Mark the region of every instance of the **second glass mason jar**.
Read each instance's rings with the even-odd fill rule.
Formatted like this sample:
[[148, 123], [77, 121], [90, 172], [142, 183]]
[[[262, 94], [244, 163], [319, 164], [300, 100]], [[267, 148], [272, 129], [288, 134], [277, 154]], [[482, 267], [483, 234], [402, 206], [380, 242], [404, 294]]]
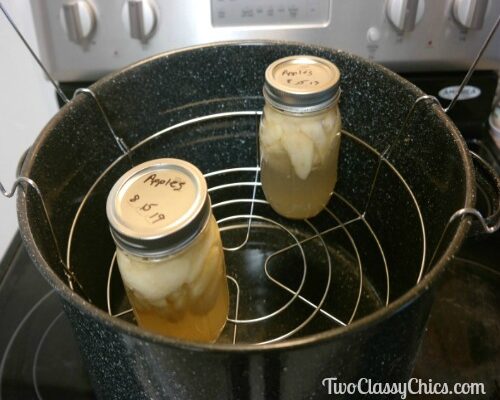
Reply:
[[309, 218], [318, 214], [329, 201], [337, 179], [337, 169], [341, 130], [341, 118], [338, 105], [340, 73], [337, 67], [329, 61], [318, 57], [308, 56], [291, 56], [274, 61], [266, 70], [263, 92], [265, 103], [259, 134], [262, 187], [267, 200], [276, 212], [288, 218], [297, 219]]
[[112, 188], [107, 201], [107, 214], [112, 235], [117, 247], [117, 262], [127, 295], [139, 326], [147, 330], [167, 336], [200, 342], [215, 342], [225, 325], [228, 314], [229, 300], [223, 249], [217, 224], [212, 213], [205, 179], [200, 171], [190, 163], [175, 159], [157, 159], [142, 164], [125, 173]]

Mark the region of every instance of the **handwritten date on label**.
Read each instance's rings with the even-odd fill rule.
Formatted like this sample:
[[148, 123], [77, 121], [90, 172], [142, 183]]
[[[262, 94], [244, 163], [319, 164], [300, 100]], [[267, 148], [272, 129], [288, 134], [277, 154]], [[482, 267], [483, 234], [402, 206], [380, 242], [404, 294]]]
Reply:
[[149, 215], [149, 219], [151, 219], [153, 224], [165, 219], [165, 215], [163, 213], [159, 213], [157, 212], [150, 216]]
[[140, 209], [140, 210], [145, 211], [149, 211], [154, 207], [158, 206], [158, 204], [152, 203], [145, 203]]
[[310, 85], [311, 86], [315, 86], [319, 84], [319, 81], [315, 80], [312, 80], [304, 79], [297, 81], [292, 80], [294, 79], [287, 79], [287, 83], [291, 85], [300, 86]]
[[[147, 212], [154, 211], [154, 207], [159, 205], [155, 203], [143, 203], [142, 202], [135, 204], [131, 204], [134, 208], [138, 207], [140, 211], [144, 211], [146, 214], [145, 216], [150, 223], [154, 224], [165, 219], [164, 213], [156, 212], [155, 211], [152, 215], [148, 215]], [[128, 199], [129, 203], [136, 203], [140, 198], [140, 194], [136, 194]], [[143, 212], [139, 214], [144, 214]]]
[[163, 186], [169, 187], [175, 191], [179, 191], [183, 188], [182, 187], [187, 183], [178, 178], [173, 179], [169, 178], [165, 180], [166, 179], [157, 178], [157, 174], [150, 174], [143, 182], [143, 183], [147, 183], [151, 186], [156, 186], [154, 187]]

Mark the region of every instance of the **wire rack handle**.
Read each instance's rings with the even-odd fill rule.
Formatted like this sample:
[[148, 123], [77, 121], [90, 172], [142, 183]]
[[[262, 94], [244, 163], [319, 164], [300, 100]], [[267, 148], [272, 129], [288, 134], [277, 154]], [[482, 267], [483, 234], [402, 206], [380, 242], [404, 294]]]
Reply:
[[490, 234], [496, 232], [500, 227], [500, 176], [481, 156], [470, 150], [470, 154], [474, 161], [479, 164], [481, 168], [480, 173], [489, 177], [492, 185], [496, 191], [496, 205], [491, 215], [484, 217], [478, 210], [465, 208], [459, 210], [450, 218], [450, 222], [455, 219], [462, 216], [467, 215], [475, 217], [478, 221], [483, 231]]
[[86, 295], [84, 288], [78, 280], [76, 276], [67, 266], [63, 261], [62, 255], [48, 211], [41, 192], [37, 184], [32, 179], [21, 176], [16, 178], [10, 190], [7, 190], [4, 185], [0, 182], [0, 193], [7, 198], [12, 198], [19, 188], [23, 189], [23, 184], [27, 185], [33, 189], [34, 189], [42, 206], [44, 217], [46, 220], [51, 234], [51, 238], [55, 247], [60, 264], [63, 266], [63, 271], [67, 279], [69, 287], [73, 290], [77, 287], [88, 301], [92, 303], [90, 297]]
[[[445, 229], [445, 233], [451, 223], [458, 218], [468, 215], [477, 219], [484, 233], [493, 233], [500, 228], [500, 177], [496, 171], [481, 157], [472, 151], [468, 151], [474, 161], [480, 164], [482, 168], [490, 178], [494, 185], [497, 193], [497, 205], [493, 214], [489, 216], [485, 217], [477, 209], [469, 208], [462, 208], [453, 213], [449, 220]], [[423, 104], [425, 102], [430, 102], [435, 104], [442, 108], [444, 112], [448, 111], [442, 107], [439, 101], [436, 97], [429, 95], [425, 95], [416, 99], [412, 106], [410, 108], [404, 120], [400, 130], [400, 134], [395, 142], [389, 147], [389, 153], [404, 135], [404, 132], [407, 128], [412, 115], [419, 104]]]
[[128, 147], [123, 138], [122, 138], [116, 134], [105, 111], [97, 97], [95, 93], [91, 89], [87, 88], [79, 88], [74, 92], [73, 99], [80, 94], [84, 94], [92, 98], [98, 108], [99, 111], [102, 116], [107, 127], [114, 139], [118, 147], [123, 154], [127, 155], [130, 151]]

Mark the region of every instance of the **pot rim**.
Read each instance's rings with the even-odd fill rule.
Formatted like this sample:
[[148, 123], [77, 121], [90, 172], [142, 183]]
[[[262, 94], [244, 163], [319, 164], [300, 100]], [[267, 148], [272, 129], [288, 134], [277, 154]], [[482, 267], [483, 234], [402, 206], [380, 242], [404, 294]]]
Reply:
[[[157, 344], [194, 351], [233, 353], [257, 353], [278, 350], [291, 350], [319, 344], [347, 335], [367, 329], [391, 317], [412, 303], [436, 284], [444, 269], [464, 240], [470, 225], [469, 219], [465, 218], [461, 220], [451, 241], [432, 269], [424, 275], [421, 281], [401, 296], [384, 307], [347, 325], [298, 338], [287, 339], [280, 342], [259, 345], [251, 344], [213, 344], [189, 342], [148, 332], [131, 323], [111, 316], [106, 312], [90, 304], [69, 288], [49, 266], [39, 251], [33, 237], [27, 217], [26, 195], [19, 195], [17, 201], [17, 211], [21, 235], [29, 254], [41, 273], [64, 300], [72, 304], [81, 312], [89, 315], [111, 329], [118, 329], [122, 333]], [[243, 46], [294, 45], [320, 50], [345, 54], [359, 62], [365, 64], [370, 63], [363, 58], [344, 51], [292, 41], [270, 40], [244, 40], [242, 41], [224, 41], [182, 48], [158, 54], [139, 61], [105, 76], [90, 87], [94, 89], [112, 80], [119, 75], [156, 59], [175, 55], [195, 50], [213, 47]], [[458, 148], [465, 170], [465, 196], [463, 208], [473, 207], [475, 198], [475, 181], [473, 164], [464, 140], [457, 128], [438, 105], [432, 104], [435, 112], [446, 124]], [[51, 127], [57, 123], [65, 108], [72, 106], [71, 102], [61, 108], [43, 129], [32, 146], [22, 168], [21, 175], [26, 177], [33, 163], [33, 156], [51, 132]], [[416, 98], [425, 94], [415, 86], [382, 65], [371, 62], [371, 66], [403, 84], [409, 85]]]

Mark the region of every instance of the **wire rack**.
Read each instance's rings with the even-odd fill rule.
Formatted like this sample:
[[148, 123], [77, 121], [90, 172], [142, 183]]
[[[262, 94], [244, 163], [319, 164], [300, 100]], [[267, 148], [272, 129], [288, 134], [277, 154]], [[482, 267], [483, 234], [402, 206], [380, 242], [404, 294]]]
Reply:
[[[421, 246], [418, 273], [413, 284], [418, 284], [436, 256], [448, 228], [455, 219], [471, 214], [482, 218], [476, 210], [462, 209], [452, 215], [429, 262], [426, 265], [426, 233], [421, 210], [414, 194], [403, 176], [388, 158], [400, 141], [418, 104], [428, 101], [437, 102], [431, 95], [418, 98], [408, 112], [396, 140], [381, 153], [358, 136], [344, 130], [341, 133], [341, 147], [348, 143], [369, 153], [373, 160], [372, 177], [364, 207], [360, 209], [349, 199], [335, 191], [329, 204], [341, 204], [351, 212], [339, 215], [328, 205], [316, 219], [298, 221], [285, 220], [274, 213], [260, 190], [259, 165], [216, 170], [205, 174], [211, 198], [222, 198], [212, 204], [212, 208], [221, 231], [226, 257], [244, 252], [254, 234], [262, 235], [264, 231], [273, 232], [273, 238], [267, 243], [282, 243], [280, 248], [270, 247], [260, 249], [266, 256], [258, 266], [267, 282], [280, 292], [281, 303], [271, 309], [246, 311], [241, 305], [252, 294], [243, 290], [233, 268], [229, 265], [227, 278], [230, 291], [230, 312], [221, 341], [235, 344], [241, 342], [259, 344], [271, 343], [284, 340], [298, 334], [304, 334], [346, 326], [354, 320], [389, 304], [391, 297], [391, 269], [379, 237], [369, 220], [368, 211], [374, 191], [379, 183], [382, 165], [397, 179], [400, 188], [410, 199], [418, 228]], [[66, 262], [62, 262], [69, 287], [82, 295], [87, 301], [92, 302], [73, 270], [72, 263], [73, 240], [83, 210], [99, 183], [124, 159], [132, 160], [131, 154], [149, 142], [182, 128], [223, 119], [252, 118], [256, 120], [255, 136], [258, 137], [258, 123], [261, 111], [238, 111], [212, 114], [190, 119], [158, 131], [131, 147], [115, 134], [95, 94], [89, 88], [76, 93], [90, 96], [102, 115], [122, 154], [102, 172], [89, 189], [79, 206], [72, 223], [67, 245]], [[342, 303], [342, 316], [325, 303], [336, 280], [334, 249], [330, 234], [341, 232], [350, 248], [346, 251], [351, 255], [356, 283], [349, 288], [351, 300], [348, 313]], [[135, 322], [123, 291], [112, 293], [112, 281], [117, 279], [116, 255], [109, 261], [106, 287], [107, 311], [111, 317], [125, 319], [130, 322]], [[351, 228], [363, 226], [373, 245], [370, 259], [379, 258], [379, 274], [384, 276], [384, 289], [375, 291], [366, 276], [366, 268], [358, 238]], [[300, 272], [291, 284], [279, 271], [280, 257], [292, 251], [300, 266]], [[63, 260], [42, 195], [35, 182], [28, 178], [19, 177], [10, 193], [1, 188], [5, 195], [12, 196], [17, 186], [24, 183], [34, 188], [41, 201], [60, 259]], [[304, 290], [310, 281], [317, 282], [318, 263], [322, 265], [321, 287], [317, 287], [313, 300]], [[363, 298], [374, 293], [374, 305], [360, 313]], [[119, 309], [113, 309], [112, 298], [117, 296], [122, 298]], [[250, 196], [240, 197], [239, 188], [250, 187]], [[323, 321], [318, 328], [308, 329], [319, 316]], [[248, 265], [238, 264], [239, 269], [256, 268], [255, 263]], [[316, 246], [315, 250], [308, 249], [307, 245], [314, 242]], [[482, 219], [486, 231], [493, 230]], [[235, 236], [242, 238], [238, 243], [234, 243]], [[279, 329], [269, 328], [270, 324], [277, 325]], [[239, 209], [237, 213], [230, 211], [235, 207]], [[297, 304], [303, 305], [299, 312]]]
[[[244, 251], [254, 232], [272, 231], [287, 239], [288, 243], [279, 249], [270, 248], [260, 267], [268, 282], [289, 296], [275, 310], [243, 316], [241, 305], [242, 299], [249, 295], [243, 291], [237, 277], [227, 274], [231, 303], [227, 326], [223, 341], [238, 343], [241, 329], [250, 325], [255, 332], [265, 332], [254, 342], [244, 333], [241, 341], [262, 344], [281, 341], [305, 330], [318, 315], [329, 322], [329, 328], [322, 324], [323, 330], [348, 325], [361, 315], [359, 310], [367, 283], [363, 261], [357, 238], [349, 229], [357, 224], [363, 226], [373, 242], [385, 279], [385, 289], [379, 294], [378, 308], [388, 306], [391, 296], [391, 269], [380, 240], [367, 217], [367, 211], [378, 182], [382, 164], [397, 179], [402, 190], [408, 195], [412, 202], [422, 245], [419, 272], [414, 283], [418, 284], [426, 270], [426, 232], [420, 207], [413, 192], [403, 176], [387, 157], [399, 143], [398, 139], [381, 153], [356, 135], [343, 130], [341, 143], [348, 142], [369, 152], [376, 161], [372, 173], [372, 179], [364, 207], [360, 209], [342, 194], [334, 192], [330, 203], [341, 203], [351, 211], [351, 216], [339, 215], [328, 206], [316, 219], [297, 222], [284, 220], [279, 221], [260, 191], [259, 165], [218, 170], [205, 174], [211, 197], [224, 193], [224, 199], [213, 203], [212, 207], [215, 215], [234, 206], [247, 206], [247, 212], [227, 215], [217, 219], [222, 234], [226, 258], [230, 254]], [[62, 262], [69, 287], [91, 302], [72, 267], [72, 249], [74, 233], [83, 209], [99, 182], [110, 173], [119, 162], [150, 141], [181, 128], [219, 119], [258, 118], [262, 112], [245, 110], [207, 115], [184, 121], [156, 132], [130, 148], [112, 130], [111, 124], [107, 124], [122, 153], [96, 180], [84, 197], [75, 215], [68, 238], [66, 262]], [[357, 280], [354, 291], [354, 300], [348, 313], [340, 318], [333, 309], [325, 307], [325, 300], [331, 291], [335, 277], [332, 272], [334, 265], [330, 241], [324, 238], [336, 231], [343, 233], [351, 247], [349, 251], [353, 256]], [[316, 291], [320, 294], [314, 301], [302, 291], [313, 274], [316, 262], [310, 262], [311, 252], [305, 248], [309, 242], [317, 242], [322, 253], [322, 263], [326, 265], [326, 275], [321, 279], [324, 285]], [[289, 284], [275, 273], [276, 267], [269, 268], [279, 257], [288, 252], [295, 252], [301, 266], [301, 272], [297, 284]], [[107, 300], [107, 312], [114, 318], [125, 318], [132, 322], [130, 309], [124, 304], [120, 310], [112, 310], [112, 279], [117, 276], [114, 256], [108, 265]], [[2, 192], [8, 197], [12, 196], [18, 186], [24, 183], [34, 188], [42, 204], [60, 259], [63, 260], [41, 192], [35, 182], [25, 177], [19, 177], [9, 193], [1, 186]], [[488, 226], [477, 210], [461, 209], [452, 215], [427, 266], [431, 265], [449, 226], [456, 219], [469, 214], [478, 217], [483, 224], [486, 232], [497, 228]], [[281, 331], [255, 328], [281, 318], [294, 321], [294, 326], [287, 326]], [[418, 104], [425, 101], [437, 102], [432, 96], [423, 96], [415, 101], [404, 120], [399, 137], [403, 136], [411, 116]], [[243, 238], [240, 243], [225, 243], [226, 232], [243, 231]], [[109, 122], [94, 93], [87, 88], [75, 94], [87, 94], [95, 101], [104, 119]], [[241, 187], [251, 187], [251, 197], [236, 197], [232, 192]], [[297, 303], [301, 304], [309, 311], [298, 313], [302, 316], [299, 321], [295, 317]], [[329, 220], [329, 227], [319, 227], [316, 221], [325, 221]], [[213, 185], [212, 181], [224, 177], [224, 184]], [[242, 174], [246, 174], [247, 179], [242, 179]], [[267, 332], [273, 332], [270, 338]]]
[[[270, 285], [281, 292], [281, 303], [271, 310], [243, 312], [240, 306], [243, 299], [254, 296], [242, 289], [234, 266], [228, 265], [228, 283], [230, 290], [231, 307], [227, 325], [232, 327], [223, 340], [235, 343], [239, 341], [238, 331], [252, 325], [253, 332], [263, 332], [257, 340], [253, 340], [244, 332], [242, 341], [260, 344], [281, 341], [302, 331], [319, 314], [323, 320], [329, 322], [329, 329], [347, 325], [367, 312], [360, 313], [360, 305], [364, 296], [374, 292], [365, 275], [362, 252], [356, 236], [350, 229], [352, 225], [361, 225], [373, 244], [374, 253], [369, 258], [378, 257], [379, 274], [384, 277], [384, 288], [373, 297], [377, 297], [376, 306], [369, 311], [388, 305], [390, 298], [390, 270], [384, 250], [378, 237], [367, 218], [367, 212], [379, 177], [381, 166], [385, 165], [411, 200], [414, 209], [421, 243], [419, 270], [415, 283], [419, 282], [423, 274], [426, 251], [425, 229], [422, 215], [415, 196], [400, 172], [385, 156], [388, 151], [381, 153], [360, 138], [344, 130], [342, 134], [341, 143], [349, 142], [353, 145], [365, 149], [375, 161], [370, 186], [363, 209], [359, 209], [341, 193], [333, 192], [332, 202], [341, 204], [350, 211], [340, 215], [327, 206], [317, 218], [297, 222], [281, 218], [273, 212], [260, 189], [259, 166], [240, 167], [215, 171], [205, 174], [209, 188], [209, 193], [214, 201], [212, 207], [222, 235], [226, 259], [238, 259], [238, 269], [258, 268]], [[214, 120], [252, 118], [258, 121], [262, 112], [245, 110], [207, 115], [184, 121], [155, 133], [129, 149], [120, 138], [116, 140], [123, 154], [100, 175], [84, 197], [75, 215], [68, 240], [66, 264], [68, 270], [72, 271], [72, 246], [75, 234], [83, 209], [98, 185], [113, 169], [119, 162], [150, 141], [156, 140], [181, 128], [207, 123]], [[352, 255], [353, 276], [357, 281], [349, 286], [350, 310], [341, 317], [324, 305], [335, 281], [331, 234], [342, 233], [349, 248], [347, 252]], [[123, 291], [114, 295], [112, 282], [116, 275], [116, 254], [110, 261], [106, 288], [107, 310], [111, 316], [132, 321], [126, 301], [117, 311], [112, 305], [114, 296], [123, 297]], [[272, 239], [268, 243], [282, 243], [280, 249], [260, 243], [260, 251], [267, 256], [259, 263], [250, 264], [237, 254], [245, 252], [253, 235], [262, 236], [264, 232], [272, 232]], [[298, 260], [300, 272], [295, 271], [295, 282], [290, 283], [279, 277], [280, 259], [289, 252]], [[320, 267], [322, 273], [321, 284], [312, 300], [304, 291], [304, 287], [318, 279], [315, 275]], [[292, 326], [288, 324], [278, 332], [269, 328], [269, 323], [280, 320], [294, 321]], [[68, 283], [73, 289], [76, 285], [83, 290], [73, 273], [68, 273], [72, 277]], [[241, 197], [241, 189], [246, 187], [250, 189], [248, 197]], [[297, 320], [297, 302], [304, 306], [300, 312], [301, 318]], [[308, 243], [316, 243], [313, 249], [306, 248]], [[261, 331], [254, 326], [263, 325]], [[324, 322], [321, 329], [328, 329]], [[270, 338], [269, 331], [274, 335]]]

